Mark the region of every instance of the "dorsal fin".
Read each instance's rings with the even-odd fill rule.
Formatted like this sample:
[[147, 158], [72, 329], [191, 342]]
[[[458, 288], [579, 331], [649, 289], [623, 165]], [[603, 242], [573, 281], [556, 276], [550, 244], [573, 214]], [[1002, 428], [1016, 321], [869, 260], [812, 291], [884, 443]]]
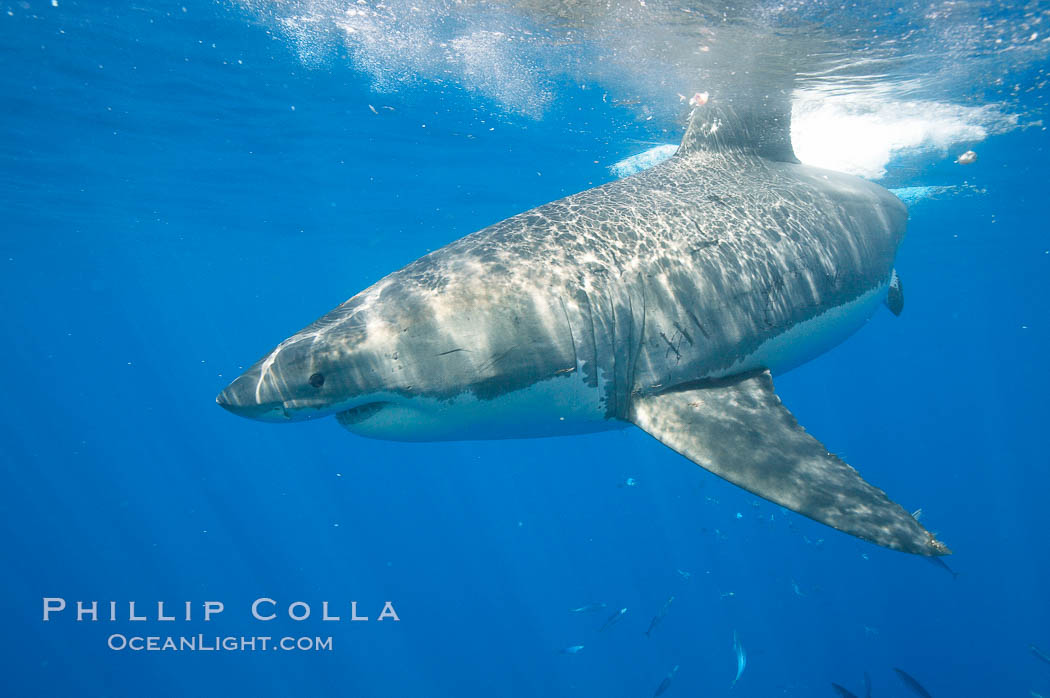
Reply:
[[790, 94], [777, 92], [748, 102], [735, 103], [731, 100], [720, 102], [714, 99], [709, 103], [696, 106], [691, 114], [685, 135], [676, 155], [687, 156], [699, 152], [715, 152], [732, 151], [759, 156], [770, 160], [793, 163], [799, 163], [792, 149], [790, 133], [791, 117]]

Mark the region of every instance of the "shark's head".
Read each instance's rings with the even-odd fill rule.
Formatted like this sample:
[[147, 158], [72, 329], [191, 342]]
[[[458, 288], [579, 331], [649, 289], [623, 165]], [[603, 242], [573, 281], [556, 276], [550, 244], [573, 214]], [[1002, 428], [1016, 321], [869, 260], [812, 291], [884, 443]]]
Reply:
[[429, 291], [396, 273], [285, 340], [226, 387], [215, 400], [223, 407], [240, 416], [271, 422], [300, 421], [334, 415], [348, 430], [365, 435], [400, 440], [429, 440], [472, 437], [491, 411], [492, 401], [557, 376], [576, 364], [564, 317], [541, 311], [529, 299], [522, 301], [520, 294], [493, 293], [493, 283], [458, 283], [442, 289], [441, 295]]
[[215, 399], [219, 405], [240, 416], [271, 422], [299, 421], [327, 416], [365, 404], [378, 391], [380, 374], [389, 373], [390, 354], [396, 359], [396, 349], [391, 341], [389, 352], [382, 349], [384, 329], [381, 323], [369, 323], [353, 308], [347, 308], [351, 301], [285, 340], [226, 387]]

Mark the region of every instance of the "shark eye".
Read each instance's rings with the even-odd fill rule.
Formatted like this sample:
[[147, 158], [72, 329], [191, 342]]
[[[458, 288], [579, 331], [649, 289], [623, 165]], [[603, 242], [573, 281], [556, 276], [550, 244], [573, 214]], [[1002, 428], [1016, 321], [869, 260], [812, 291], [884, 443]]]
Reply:
[[315, 373], [310, 376], [308, 380], [309, 384], [315, 388], [320, 388], [324, 385], [325, 379], [324, 375], [320, 373]]

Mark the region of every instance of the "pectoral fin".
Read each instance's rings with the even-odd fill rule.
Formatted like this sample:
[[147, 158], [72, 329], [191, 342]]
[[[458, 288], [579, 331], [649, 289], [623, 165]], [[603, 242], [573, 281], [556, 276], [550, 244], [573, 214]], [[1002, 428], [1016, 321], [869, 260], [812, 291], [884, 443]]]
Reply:
[[715, 381], [700, 382], [684, 389], [647, 396], [636, 396], [632, 406], [631, 421], [664, 444], [713, 473], [757, 495], [837, 529], [888, 548], [924, 555], [943, 555], [951, 552], [900, 506], [890, 500], [884, 492], [866, 483], [854, 469], [832, 454], [804, 430], [776, 396], [768, 370]]

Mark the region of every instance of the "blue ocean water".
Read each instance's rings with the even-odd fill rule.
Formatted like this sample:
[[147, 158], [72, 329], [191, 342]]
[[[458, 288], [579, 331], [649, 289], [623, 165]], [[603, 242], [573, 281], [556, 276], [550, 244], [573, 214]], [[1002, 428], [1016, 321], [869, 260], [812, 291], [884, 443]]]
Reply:
[[[0, 149], [0, 297], [3, 301], [0, 432], [4, 694], [12, 695], [650, 696], [677, 664], [667, 696], [826, 696], [833, 681], [861, 694], [866, 671], [878, 696], [908, 695], [892, 667], [910, 672], [935, 696], [1050, 696], [1050, 669], [1028, 647], [1050, 648], [1047, 451], [1050, 235], [1045, 216], [1048, 136], [1038, 119], [1045, 62], [1000, 65], [1018, 126], [893, 155], [886, 186], [955, 188], [962, 193], [917, 200], [897, 265], [907, 298], [901, 318], [884, 311], [837, 349], [777, 379], [778, 393], [806, 428], [911, 511], [952, 547], [955, 577], [919, 558], [883, 550], [782, 510], [708, 474], [636, 429], [543, 440], [408, 444], [366, 440], [346, 433], [332, 420], [277, 426], [235, 418], [214, 405], [214, 394], [277, 342], [394, 269], [463, 235], [534, 206], [610, 180], [613, 163], [678, 137], [677, 98], [650, 114], [610, 95], [608, 72], [589, 80], [554, 75], [535, 89], [551, 97], [524, 103], [513, 74], [490, 70], [514, 93], [443, 75], [385, 77], [359, 45], [337, 43], [310, 59], [274, 16], [306, 16], [311, 4], [142, 3], [0, 2], [2, 130]], [[197, 635], [332, 637], [332, 651], [117, 651], [106, 646], [111, 635]], [[119, 602], [122, 619], [75, 622], [75, 601]], [[193, 620], [157, 621], [156, 602], [193, 603]], [[278, 620], [254, 621], [249, 607], [259, 597], [276, 601]], [[71, 607], [44, 623], [43, 599], [64, 597]], [[747, 667], [735, 687], [734, 633], [747, 652]], [[294, 601], [311, 605], [311, 618], [295, 623], [285, 614]], [[646, 638], [650, 620], [673, 594], [667, 618]], [[224, 612], [204, 623], [201, 603], [223, 601]], [[972, 145], [980, 160], [964, 169], [953, 157]], [[129, 600], [151, 619], [128, 621]], [[615, 626], [598, 630], [621, 607], [629, 610]], [[376, 620], [388, 600], [400, 619]], [[342, 621], [319, 620], [324, 600]], [[351, 599], [369, 622], [349, 621]], [[998, 101], [990, 87], [971, 99]]]

